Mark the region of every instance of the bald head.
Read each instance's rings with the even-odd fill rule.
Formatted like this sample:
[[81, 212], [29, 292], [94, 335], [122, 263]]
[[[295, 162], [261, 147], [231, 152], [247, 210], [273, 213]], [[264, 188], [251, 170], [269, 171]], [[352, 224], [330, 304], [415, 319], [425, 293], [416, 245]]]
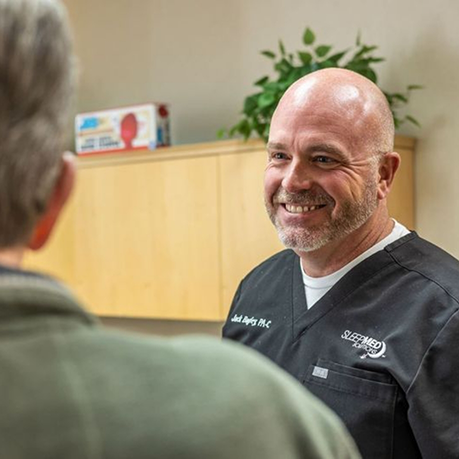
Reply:
[[341, 69], [332, 68], [318, 71], [305, 76], [293, 84], [286, 92], [282, 98], [273, 116], [272, 126], [278, 123], [279, 118], [286, 118], [297, 119], [300, 123], [302, 118], [314, 116], [318, 119], [322, 116], [324, 120], [329, 120], [330, 114], [355, 136], [356, 146], [365, 148], [370, 154], [385, 153], [393, 150], [394, 132], [393, 117], [386, 98], [380, 89], [368, 79], [352, 71]]
[[[400, 156], [392, 151], [393, 145], [394, 127], [392, 115], [384, 95], [373, 83], [356, 73], [340, 69], [328, 69], [313, 73], [299, 80], [288, 89], [281, 100], [272, 118], [268, 146], [268, 162], [265, 171], [265, 201], [268, 214], [275, 226], [284, 245], [297, 251], [305, 262], [311, 261], [312, 270], [317, 276], [326, 275], [341, 267], [355, 257], [353, 250], [361, 253], [373, 243], [386, 235], [391, 226], [387, 205], [387, 197], [400, 162]], [[305, 255], [311, 252], [317, 253], [312, 257]]]

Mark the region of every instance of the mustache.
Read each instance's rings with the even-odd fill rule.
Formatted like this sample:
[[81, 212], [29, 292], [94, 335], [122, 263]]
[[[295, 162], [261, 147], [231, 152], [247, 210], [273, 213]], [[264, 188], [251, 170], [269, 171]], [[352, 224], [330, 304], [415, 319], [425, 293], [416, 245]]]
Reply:
[[273, 202], [276, 203], [303, 205], [332, 204], [335, 202], [327, 193], [313, 190], [302, 190], [296, 193], [291, 193], [280, 187], [276, 192], [273, 197]]

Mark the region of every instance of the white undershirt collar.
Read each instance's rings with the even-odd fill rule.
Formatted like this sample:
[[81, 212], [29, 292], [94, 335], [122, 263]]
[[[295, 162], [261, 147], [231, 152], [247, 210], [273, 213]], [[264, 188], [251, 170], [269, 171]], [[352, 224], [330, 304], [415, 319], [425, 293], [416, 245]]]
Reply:
[[300, 263], [306, 295], [307, 304], [308, 310], [323, 296], [348, 272], [358, 264], [375, 253], [383, 249], [388, 245], [409, 233], [410, 231], [405, 227], [393, 219], [394, 223], [394, 227], [389, 235], [371, 247], [342, 268], [329, 275], [321, 277], [310, 277], [305, 273], [300, 261]]

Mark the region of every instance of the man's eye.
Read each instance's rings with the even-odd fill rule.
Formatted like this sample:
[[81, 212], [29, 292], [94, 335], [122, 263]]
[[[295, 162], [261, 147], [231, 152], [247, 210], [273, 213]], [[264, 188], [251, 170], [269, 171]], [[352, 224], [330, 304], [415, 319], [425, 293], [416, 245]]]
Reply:
[[326, 156], [317, 156], [313, 158], [313, 162], [324, 164], [335, 164], [336, 162], [337, 161], [333, 158]]
[[285, 153], [275, 152], [277, 153], [273, 153], [271, 156], [272, 159], [279, 160], [287, 159], [287, 155]]

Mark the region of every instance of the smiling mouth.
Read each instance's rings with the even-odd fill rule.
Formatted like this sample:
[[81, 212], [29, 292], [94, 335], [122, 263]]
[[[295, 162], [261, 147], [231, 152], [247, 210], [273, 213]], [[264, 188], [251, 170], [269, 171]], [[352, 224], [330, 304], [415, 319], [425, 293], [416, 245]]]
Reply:
[[297, 214], [305, 213], [320, 209], [326, 206], [325, 204], [309, 206], [301, 206], [289, 204], [283, 204], [283, 207], [288, 211], [286, 212]]

